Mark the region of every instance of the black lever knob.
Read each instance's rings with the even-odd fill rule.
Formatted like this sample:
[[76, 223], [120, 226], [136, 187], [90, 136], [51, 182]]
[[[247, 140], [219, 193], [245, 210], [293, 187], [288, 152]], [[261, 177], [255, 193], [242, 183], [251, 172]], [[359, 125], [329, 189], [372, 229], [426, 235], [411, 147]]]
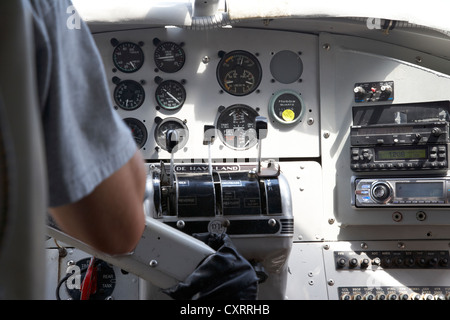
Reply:
[[255, 119], [255, 128], [258, 140], [266, 138], [267, 136], [268, 122], [266, 117], [261, 116], [257, 116]]
[[171, 129], [166, 132], [166, 147], [168, 152], [171, 153], [172, 153], [174, 148], [178, 145], [179, 141], [179, 135], [177, 130]]

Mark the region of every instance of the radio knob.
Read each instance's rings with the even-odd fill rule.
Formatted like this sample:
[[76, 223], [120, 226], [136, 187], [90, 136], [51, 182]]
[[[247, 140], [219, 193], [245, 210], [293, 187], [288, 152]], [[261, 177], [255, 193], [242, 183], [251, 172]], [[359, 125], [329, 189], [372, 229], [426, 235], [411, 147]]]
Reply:
[[355, 94], [364, 95], [366, 93], [364, 88], [360, 86], [358, 86], [353, 89], [355, 90], [353, 90]]
[[383, 85], [383, 87], [382, 85], [380, 89], [381, 91], [382, 92], [388, 94], [390, 94], [392, 91], [392, 87], [389, 85]]
[[372, 187], [372, 195], [375, 200], [379, 202], [384, 202], [390, 197], [391, 193], [390, 187], [385, 183], [378, 183]]
[[442, 130], [440, 128], [436, 127], [434, 127], [431, 131], [432, 135], [436, 137], [440, 136], [442, 134]]

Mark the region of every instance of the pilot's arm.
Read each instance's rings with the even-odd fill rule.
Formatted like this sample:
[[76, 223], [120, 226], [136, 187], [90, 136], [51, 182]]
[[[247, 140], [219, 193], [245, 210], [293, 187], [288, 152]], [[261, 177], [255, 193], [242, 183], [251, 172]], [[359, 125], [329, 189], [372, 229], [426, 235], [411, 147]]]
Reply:
[[87, 25], [81, 21], [79, 25], [72, 26], [67, 22], [74, 17], [70, 0], [30, 0], [30, 7], [33, 13], [38, 87], [46, 151], [49, 191], [49, 210], [56, 223], [67, 233], [105, 253], [114, 254], [128, 253], [135, 247], [145, 227], [143, 204], [146, 176], [143, 160], [129, 129], [113, 108], [107, 81], [100, 56]]
[[146, 175], [140, 152], [136, 152], [134, 156], [122, 167], [98, 185], [91, 193], [74, 203], [51, 208], [49, 210], [56, 223], [69, 234], [103, 252], [111, 254], [122, 254], [130, 252], [134, 249], [139, 241], [145, 226], [145, 217], [143, 211], [143, 203]]

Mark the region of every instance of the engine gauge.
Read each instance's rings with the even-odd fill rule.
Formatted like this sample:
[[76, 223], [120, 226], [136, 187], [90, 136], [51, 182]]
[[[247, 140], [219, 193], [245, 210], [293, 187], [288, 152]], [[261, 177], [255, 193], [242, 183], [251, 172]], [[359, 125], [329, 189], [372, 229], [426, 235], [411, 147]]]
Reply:
[[147, 130], [144, 124], [140, 121], [134, 118], [125, 118], [124, 121], [127, 124], [131, 131], [136, 144], [140, 150], [145, 144], [147, 140], [148, 136]]
[[119, 107], [125, 110], [134, 110], [138, 108], [143, 104], [145, 97], [145, 92], [142, 86], [137, 82], [133, 80], [125, 80], [118, 83], [114, 91], [114, 99]]
[[144, 54], [142, 50], [139, 45], [131, 42], [123, 42], [116, 46], [113, 52], [113, 62], [117, 69], [123, 72], [127, 73], [131, 73], [136, 71], [140, 69], [144, 62]]
[[160, 42], [157, 46], [154, 53], [154, 61], [158, 69], [164, 72], [169, 73], [173, 73], [179, 71], [184, 65], [186, 57], [185, 58], [185, 53], [181, 46], [173, 42]]
[[252, 108], [243, 104], [235, 104], [221, 111], [216, 121], [216, 127], [219, 133], [219, 137], [224, 144], [229, 147], [236, 150], [246, 150], [257, 144], [257, 137], [255, 127], [255, 119], [259, 114]]
[[244, 96], [249, 94], [256, 90], [261, 81], [262, 75], [262, 70], [258, 59], [252, 54], [246, 51], [240, 50], [236, 50], [225, 54], [220, 61], [217, 67], [216, 74], [218, 81], [223, 90], [232, 95], [239, 96]]
[[154, 121], [158, 123], [155, 129], [154, 135], [156, 142], [158, 146], [167, 151], [168, 149], [166, 142], [168, 130], [176, 130], [179, 141], [173, 149], [173, 153], [183, 148], [186, 144], [189, 138], [189, 131], [185, 123], [181, 120], [177, 118], [173, 117], [162, 119], [158, 118]]
[[[106, 262], [97, 258], [95, 265], [96, 281], [97, 290], [89, 296], [89, 300], [104, 300], [111, 296], [115, 288], [116, 282], [116, 276], [113, 268]], [[80, 272], [80, 284], [84, 280], [91, 258], [86, 258], [76, 262], [76, 266]], [[69, 285], [70, 280], [65, 282], [68, 295], [75, 300], [80, 300], [81, 296], [81, 290], [72, 284], [73, 285]], [[76, 276], [73, 272], [67, 274], [66, 277], [74, 277]]]
[[182, 107], [186, 99], [186, 92], [184, 86], [180, 83], [176, 81], [172, 80], [167, 80], [160, 83], [156, 90], [155, 95], [158, 105], [167, 110], [174, 110], [178, 109]]
[[283, 90], [274, 94], [271, 99], [269, 103], [269, 113], [273, 119], [279, 123], [288, 125], [298, 123], [303, 118], [305, 107], [303, 100], [300, 95], [296, 92], [291, 90]]

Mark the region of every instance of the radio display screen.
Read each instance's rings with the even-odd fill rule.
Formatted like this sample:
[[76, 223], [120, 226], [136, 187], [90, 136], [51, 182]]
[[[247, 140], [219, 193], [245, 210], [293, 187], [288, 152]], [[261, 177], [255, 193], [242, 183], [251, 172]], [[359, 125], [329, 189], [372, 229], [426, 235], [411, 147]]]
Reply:
[[401, 198], [425, 198], [432, 197], [443, 198], [443, 182], [423, 182], [405, 183], [401, 183], [397, 182], [395, 186], [396, 192], [396, 197]]
[[416, 148], [414, 149], [380, 149], [376, 150], [376, 160], [401, 160], [428, 159], [427, 150], [426, 148]]

